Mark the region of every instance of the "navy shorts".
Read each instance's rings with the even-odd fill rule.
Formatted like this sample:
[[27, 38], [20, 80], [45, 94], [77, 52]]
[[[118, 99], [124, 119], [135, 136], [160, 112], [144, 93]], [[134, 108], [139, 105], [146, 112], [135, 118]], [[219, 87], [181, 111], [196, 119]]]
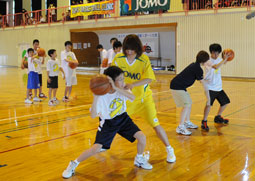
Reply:
[[221, 106], [223, 106], [230, 103], [230, 100], [226, 93], [225, 94], [224, 90], [219, 91], [215, 91], [209, 90], [210, 101], [210, 105], [212, 106], [216, 98], [217, 100]]
[[51, 81], [49, 84], [47, 81], [47, 88], [54, 88], [52, 89], [58, 88], [58, 76], [56, 76], [50, 77], [52, 76], [49, 77]]
[[37, 72], [29, 72], [28, 76], [27, 89], [36, 89], [40, 88], [39, 77]]
[[38, 74], [39, 78], [39, 82], [41, 88], [42, 85], [42, 74]]
[[106, 149], [110, 149], [111, 144], [114, 138], [117, 133], [126, 139], [131, 142], [133, 142], [137, 139], [134, 138], [134, 134], [141, 130], [137, 127], [137, 126], [128, 115], [126, 112], [116, 117], [115, 118], [106, 120], [101, 120], [100, 118], [100, 123], [98, 129], [96, 137], [95, 144], [99, 144], [103, 145], [103, 148]]

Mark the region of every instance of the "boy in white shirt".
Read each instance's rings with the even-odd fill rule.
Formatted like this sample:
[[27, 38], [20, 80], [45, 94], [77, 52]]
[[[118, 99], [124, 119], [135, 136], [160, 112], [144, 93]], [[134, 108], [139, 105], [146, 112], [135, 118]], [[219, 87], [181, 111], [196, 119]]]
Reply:
[[89, 149], [84, 151], [75, 161], [71, 161], [66, 169], [62, 175], [65, 178], [70, 178], [74, 174], [75, 170], [79, 163], [100, 152], [101, 149], [110, 149], [111, 144], [114, 138], [117, 133], [129, 141], [134, 142], [137, 138], [137, 154], [134, 161], [135, 165], [144, 169], [152, 170], [152, 165], [148, 162], [148, 158], [142, 155], [146, 145], [146, 138], [142, 131], [141, 131], [128, 115], [126, 112], [126, 100], [134, 101], [135, 97], [130, 91], [124, 89], [125, 84], [124, 81], [124, 72], [119, 68], [115, 66], [111, 66], [105, 70], [104, 74], [108, 76], [113, 89], [108, 93], [102, 96], [98, 96], [94, 95], [94, 98], [91, 111], [91, 117], [94, 118], [99, 116], [99, 125], [94, 145]]
[[206, 131], [209, 131], [209, 128], [207, 124], [207, 119], [211, 108], [216, 98], [219, 103], [220, 103], [220, 107], [218, 111], [217, 116], [215, 116], [214, 121], [215, 123], [219, 123], [228, 124], [229, 120], [225, 119], [221, 116], [223, 112], [226, 108], [230, 101], [229, 97], [227, 95], [224, 91], [222, 87], [221, 69], [220, 68], [222, 65], [227, 63], [227, 58], [228, 60], [229, 55], [224, 55], [223, 59], [219, 57], [220, 53], [222, 52], [222, 48], [221, 45], [217, 44], [211, 44], [209, 48], [211, 55], [211, 56], [210, 60], [205, 63], [205, 68], [204, 87], [207, 100], [207, 102], [204, 111], [204, 116], [202, 121], [201, 128]]
[[[111, 66], [112, 60], [113, 60], [115, 56], [114, 53], [114, 49], [112, 48], [108, 50], [107, 55], [108, 63], [108, 67]], [[116, 38], [111, 38], [110, 42], [112, 47], [113, 47], [114, 43], [118, 41], [118, 39]]]
[[[49, 101], [48, 105], [50, 106], [54, 106], [59, 103], [56, 97], [56, 93], [58, 88], [58, 75], [60, 70], [63, 74], [63, 79], [65, 79], [65, 74], [63, 70], [60, 66], [60, 64], [58, 60], [55, 58], [57, 57], [56, 50], [54, 49], [50, 49], [48, 52], [49, 57], [50, 55], [50, 60], [48, 60], [47, 65], [47, 78], [48, 76], [47, 83], [47, 88], [49, 88]], [[53, 99], [51, 99], [52, 93], [53, 91]]]
[[100, 43], [97, 47], [97, 49], [100, 54], [100, 74], [104, 74], [103, 73], [106, 68], [104, 67], [103, 66], [103, 61], [107, 61], [105, 60], [109, 58], [107, 58], [107, 52], [108, 54], [107, 49], [106, 51]]
[[30, 47], [27, 51], [28, 55], [28, 74], [27, 91], [25, 103], [30, 104], [34, 103], [33, 102], [29, 100], [30, 96], [30, 91], [31, 93], [33, 88], [34, 89], [34, 93], [35, 97], [34, 96], [33, 101], [38, 102], [42, 101], [37, 97], [37, 89], [39, 89], [40, 85], [39, 80], [38, 71], [36, 67], [37, 64], [39, 60], [35, 58], [34, 54], [34, 50], [31, 48]]
[[65, 44], [65, 51], [64, 49], [61, 53], [61, 66], [63, 69], [65, 73], [66, 86], [64, 95], [63, 100], [64, 102], [68, 102], [71, 94], [72, 88], [73, 85], [77, 85], [76, 69], [72, 69], [69, 67], [69, 63], [74, 63], [78, 65], [79, 64], [77, 59], [76, 58], [75, 54], [71, 51], [72, 47], [72, 42], [68, 41], [66, 41]]

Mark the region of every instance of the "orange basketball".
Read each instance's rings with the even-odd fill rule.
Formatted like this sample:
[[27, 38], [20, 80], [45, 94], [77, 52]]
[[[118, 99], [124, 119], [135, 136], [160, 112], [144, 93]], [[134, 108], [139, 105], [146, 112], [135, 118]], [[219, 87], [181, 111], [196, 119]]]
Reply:
[[92, 78], [90, 81], [90, 88], [92, 92], [96, 95], [103, 95], [109, 92], [111, 89], [112, 88], [108, 78], [104, 75], [97, 75], [97, 76]]
[[235, 55], [234, 51], [231, 49], [226, 49], [222, 52], [222, 56], [224, 59], [223, 55], [224, 57], [224, 54], [228, 54], [229, 56], [230, 57], [226, 60], [229, 61], [230, 61], [234, 59]]
[[108, 59], [106, 58], [102, 61], [102, 65], [100, 65], [104, 68], [108, 66]]
[[78, 64], [76, 63], [69, 62], [69, 66], [72, 70], [73, 69], [77, 68]]
[[38, 48], [37, 51], [38, 56], [41, 57], [45, 56], [45, 50], [42, 48]]
[[28, 68], [28, 61], [25, 60], [23, 63], [24, 68]]

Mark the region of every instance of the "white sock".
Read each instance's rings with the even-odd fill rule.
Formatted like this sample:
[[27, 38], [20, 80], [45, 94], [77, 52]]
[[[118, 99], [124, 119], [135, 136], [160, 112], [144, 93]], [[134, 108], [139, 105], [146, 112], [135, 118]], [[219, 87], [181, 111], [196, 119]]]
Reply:
[[77, 161], [77, 159], [74, 161], [77, 165], [78, 166], [80, 162]]
[[170, 149], [173, 148], [169, 145], [170, 146], [166, 146], [166, 149]]
[[143, 157], [143, 154], [137, 154], [138, 159], [139, 158]]
[[53, 99], [54, 101], [57, 100], [55, 96]]

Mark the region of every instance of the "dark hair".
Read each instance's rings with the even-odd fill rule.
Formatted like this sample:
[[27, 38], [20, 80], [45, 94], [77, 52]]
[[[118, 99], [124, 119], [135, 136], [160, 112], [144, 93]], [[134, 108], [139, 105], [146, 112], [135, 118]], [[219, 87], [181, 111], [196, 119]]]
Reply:
[[100, 44], [99, 45], [98, 44], [96, 48], [98, 49], [102, 49], [101, 48], [103, 49], [103, 46]]
[[196, 63], [204, 63], [208, 61], [209, 59], [209, 54], [205, 51], [201, 50], [203, 51], [198, 52], [197, 56], [196, 57]]
[[222, 52], [222, 48], [220, 44], [213, 43], [215, 44], [211, 44], [209, 47], [209, 49], [210, 53], [215, 52], [221, 53]]
[[39, 40], [38, 39], [34, 39], [33, 42], [33, 44], [38, 43], [39, 43]]
[[52, 53], [53, 55], [56, 50], [54, 49], [53, 49], [50, 49], [48, 52], [48, 54], [51, 58]]
[[112, 42], [113, 41], [118, 41], [118, 39], [114, 37], [115, 38], [111, 38], [110, 41], [111, 44]]
[[113, 45], [113, 48], [114, 50], [120, 47], [122, 47], [122, 43], [119, 41], [115, 41]]
[[32, 48], [28, 48], [27, 51], [27, 53], [34, 52], [34, 49]]
[[66, 41], [65, 44], [65, 46], [70, 45], [72, 46], [72, 42], [70, 41]]
[[112, 78], [112, 79], [114, 82], [116, 78], [123, 73], [125, 72], [120, 68], [116, 66], [111, 66], [107, 68], [104, 72], [104, 74]]
[[138, 36], [134, 34], [131, 34], [126, 36], [123, 42], [123, 52], [126, 56], [126, 50], [134, 50], [136, 53], [138, 58], [139, 57], [142, 55], [143, 51], [143, 46], [141, 41]]

